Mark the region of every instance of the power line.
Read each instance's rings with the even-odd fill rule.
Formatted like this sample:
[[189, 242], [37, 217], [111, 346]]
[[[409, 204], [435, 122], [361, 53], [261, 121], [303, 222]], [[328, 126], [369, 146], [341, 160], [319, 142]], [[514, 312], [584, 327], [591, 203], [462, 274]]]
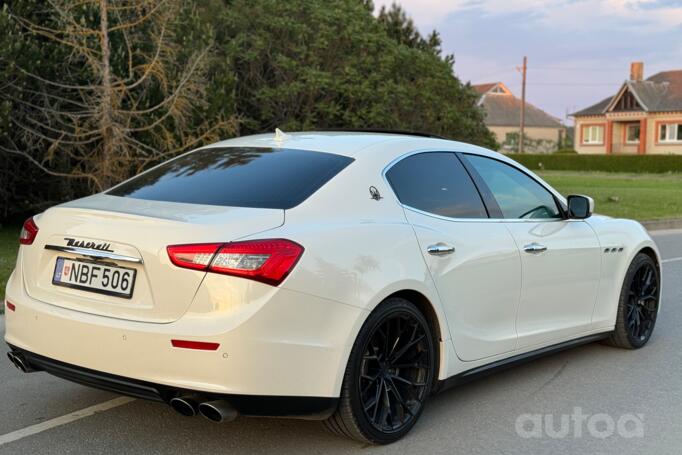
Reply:
[[598, 82], [594, 83], [568, 82], [533, 82], [532, 85], [535, 86], [620, 86], [623, 82]]
[[494, 73], [490, 73], [485, 75], [480, 76], [476, 76], [475, 79], [480, 80], [482, 80], [501, 75], [511, 74], [517, 70], [515, 68], [511, 68], [509, 69], [502, 70]]
[[624, 68], [596, 67], [530, 67], [531, 69], [542, 70], [546, 70], [569, 71], [586, 71], [605, 72], [609, 72], [616, 71], [621, 72]]
[[[542, 66], [529, 66], [528, 69], [536, 70], [561, 71], [572, 71], [579, 72], [583, 71], [600, 72], [621, 72], [624, 68], [608, 67], [564, 67]], [[506, 68], [495, 72], [477, 76], [471, 79], [481, 80], [501, 75], [511, 74], [519, 68]]]

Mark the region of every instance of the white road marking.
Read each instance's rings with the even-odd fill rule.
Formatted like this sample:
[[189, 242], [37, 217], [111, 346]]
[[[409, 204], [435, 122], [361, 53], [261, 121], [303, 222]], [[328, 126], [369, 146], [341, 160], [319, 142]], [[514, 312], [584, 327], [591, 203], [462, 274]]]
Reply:
[[0, 446], [12, 442], [28, 437], [59, 426], [64, 425], [83, 418], [127, 404], [135, 400], [135, 398], [127, 397], [119, 397], [81, 410], [33, 425], [2, 435], [0, 435]]
[[678, 257], [674, 258], [664, 259], [660, 262], [664, 263], [666, 263], [682, 261], [682, 257]]

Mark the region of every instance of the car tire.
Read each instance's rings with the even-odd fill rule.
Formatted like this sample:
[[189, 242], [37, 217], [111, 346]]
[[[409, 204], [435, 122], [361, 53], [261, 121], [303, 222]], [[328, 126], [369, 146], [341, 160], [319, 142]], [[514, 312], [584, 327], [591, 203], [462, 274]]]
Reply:
[[653, 332], [658, 312], [660, 297], [660, 275], [656, 262], [647, 254], [639, 253], [632, 261], [626, 273], [619, 300], [614, 332], [604, 341], [612, 346], [628, 349], [639, 349], [647, 343]]
[[373, 311], [363, 325], [353, 346], [344, 375], [339, 405], [334, 414], [325, 421], [325, 426], [335, 434], [372, 444], [389, 444], [401, 438], [411, 430], [421, 414], [434, 382], [436, 359], [436, 350], [431, 328], [423, 314], [410, 302], [401, 298], [388, 298]]

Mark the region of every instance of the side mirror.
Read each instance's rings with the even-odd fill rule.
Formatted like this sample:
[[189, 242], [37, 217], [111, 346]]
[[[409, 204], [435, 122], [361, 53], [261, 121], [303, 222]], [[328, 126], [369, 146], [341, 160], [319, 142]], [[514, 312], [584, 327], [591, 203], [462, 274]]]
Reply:
[[594, 200], [588, 196], [580, 195], [571, 195], [567, 197], [568, 211], [568, 215], [570, 219], [584, 219], [589, 218], [593, 214], [594, 208]]

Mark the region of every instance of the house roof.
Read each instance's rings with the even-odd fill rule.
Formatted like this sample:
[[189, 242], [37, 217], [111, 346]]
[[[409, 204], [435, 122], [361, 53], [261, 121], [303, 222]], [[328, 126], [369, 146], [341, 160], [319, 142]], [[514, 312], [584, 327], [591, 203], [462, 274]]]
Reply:
[[607, 98], [589, 107], [571, 114], [576, 117], [582, 116], [603, 115], [612, 108], [623, 94], [628, 91], [636, 98], [644, 111], [651, 112], [659, 112], [682, 111], [682, 70], [660, 72], [643, 81], [626, 81], [615, 95]]
[[[522, 101], [516, 97], [500, 82], [491, 83], [472, 85], [472, 88], [478, 92], [481, 96], [479, 103], [486, 113], [485, 123], [489, 126], [511, 126], [518, 127], [520, 120]], [[562, 128], [563, 126], [559, 120], [549, 114], [527, 102], [525, 104], [525, 127], [539, 127]], [[492, 92], [493, 88], [500, 86], [504, 93]]]
[[659, 98], [659, 102], [655, 108], [658, 111], [678, 111], [682, 110], [682, 70], [659, 72], [647, 80], [660, 85], [666, 85], [665, 90]]
[[475, 91], [481, 95], [482, 95], [488, 92], [493, 88], [499, 84], [497, 83], [483, 83], [485, 84], [480, 84], [472, 85], [472, 87]]
[[472, 88], [480, 95], [484, 96], [488, 94], [503, 94], [512, 95], [511, 91], [501, 82], [493, 82], [491, 83], [487, 83], [472, 85]]

